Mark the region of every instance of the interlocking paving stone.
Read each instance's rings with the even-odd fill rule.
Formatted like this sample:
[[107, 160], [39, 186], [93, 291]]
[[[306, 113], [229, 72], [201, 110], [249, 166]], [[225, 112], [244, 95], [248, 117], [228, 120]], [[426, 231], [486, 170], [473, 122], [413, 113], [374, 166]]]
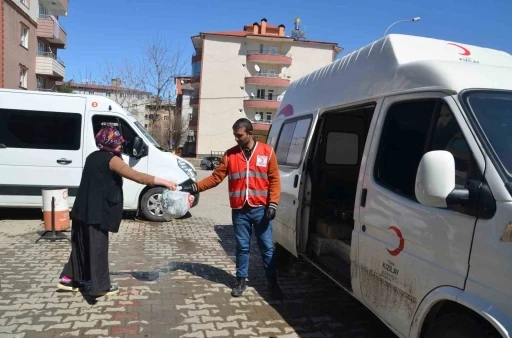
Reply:
[[[120, 293], [115, 296], [99, 298], [93, 305], [80, 293], [61, 292], [56, 290], [59, 275], [69, 256], [70, 244], [65, 241], [50, 242], [42, 240], [34, 245], [38, 232], [43, 229], [40, 210], [0, 210], [0, 337], [241, 337], [377, 337], [382, 338], [395, 337], [369, 310], [305, 262], [297, 261], [289, 269], [280, 272], [279, 282], [285, 294], [285, 301], [271, 301], [268, 296], [261, 257], [255, 239], [251, 244], [250, 270], [247, 290], [241, 298], [232, 298], [230, 294], [235, 272], [235, 242], [225, 180], [218, 188], [201, 194], [199, 206], [191, 211], [192, 217], [165, 223], [153, 223], [135, 219], [130, 214], [124, 219], [119, 233], [111, 235], [109, 257], [112, 283], [120, 285]], [[200, 178], [210, 173], [199, 171]]]

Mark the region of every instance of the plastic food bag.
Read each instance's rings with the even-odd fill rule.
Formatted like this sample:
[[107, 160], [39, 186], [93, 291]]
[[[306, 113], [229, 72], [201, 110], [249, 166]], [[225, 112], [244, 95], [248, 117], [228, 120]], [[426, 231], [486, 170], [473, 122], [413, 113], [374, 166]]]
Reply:
[[160, 198], [160, 200], [163, 210], [163, 214], [164, 218], [168, 221], [185, 216], [192, 206], [194, 201], [194, 196], [189, 193], [176, 190], [174, 191], [166, 189], [163, 192]]

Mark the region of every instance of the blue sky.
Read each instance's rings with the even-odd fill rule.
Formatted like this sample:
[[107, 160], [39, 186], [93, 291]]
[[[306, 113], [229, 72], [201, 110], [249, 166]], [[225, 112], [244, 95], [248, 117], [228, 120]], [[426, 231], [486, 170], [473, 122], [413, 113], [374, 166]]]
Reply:
[[107, 59], [115, 63], [132, 56], [140, 55], [143, 44], [158, 34], [172, 45], [185, 47], [185, 61], [189, 64], [193, 49], [190, 37], [201, 31], [241, 30], [244, 25], [266, 18], [270, 24], [285, 24], [287, 35], [293, 27], [294, 18], [299, 16], [307, 31], [308, 39], [337, 42], [344, 50], [342, 56], [381, 37], [388, 26], [395, 21], [420, 16], [422, 21], [414, 23], [403, 23], [395, 25], [389, 32], [425, 36], [503, 50], [512, 54], [512, 0], [465, 1], [445, 0], [415, 1], [395, 0], [390, 1], [374, 0], [345, 1], [341, 0], [319, 0], [301, 1], [283, 0], [248, 2], [231, 0], [209, 1], [202, 0], [188, 1], [154, 0], [71, 0], [67, 17], [60, 18], [68, 34], [67, 49], [59, 52], [66, 64], [66, 79], [78, 81], [89, 71], [95, 77], [101, 77], [101, 70]]

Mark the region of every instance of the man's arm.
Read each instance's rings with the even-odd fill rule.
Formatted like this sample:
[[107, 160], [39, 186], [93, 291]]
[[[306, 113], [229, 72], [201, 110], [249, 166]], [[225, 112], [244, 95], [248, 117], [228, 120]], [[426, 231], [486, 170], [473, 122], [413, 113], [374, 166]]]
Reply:
[[280, 199], [281, 187], [280, 175], [279, 172], [277, 159], [276, 155], [274, 151], [272, 151], [269, 162], [268, 172], [269, 188], [269, 207], [276, 209]]
[[206, 190], [210, 189], [220, 184], [224, 180], [227, 175], [227, 158], [225, 154], [221, 160], [218, 166], [212, 174], [208, 177], [196, 183], [189, 184], [185, 185], [181, 185], [181, 191], [193, 193], [202, 192]]
[[212, 174], [208, 177], [198, 182], [197, 183], [199, 193], [217, 186], [224, 180], [227, 175], [227, 158], [225, 154], [221, 160], [219, 164]]

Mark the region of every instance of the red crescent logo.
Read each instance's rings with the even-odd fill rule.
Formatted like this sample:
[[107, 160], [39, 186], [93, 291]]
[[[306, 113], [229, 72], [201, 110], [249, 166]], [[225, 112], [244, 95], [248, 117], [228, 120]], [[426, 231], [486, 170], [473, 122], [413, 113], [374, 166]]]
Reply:
[[387, 248], [388, 253], [392, 256], [397, 256], [404, 248], [405, 241], [400, 230], [395, 226], [391, 226], [389, 229], [394, 231], [399, 239], [400, 239], [400, 242], [398, 248], [391, 250]]
[[468, 56], [471, 54], [469, 50], [467, 49], [466, 48], [454, 43], [449, 43], [447, 44], [455, 46], [459, 48], [464, 52], [460, 53], [459, 54], [459, 55]]

